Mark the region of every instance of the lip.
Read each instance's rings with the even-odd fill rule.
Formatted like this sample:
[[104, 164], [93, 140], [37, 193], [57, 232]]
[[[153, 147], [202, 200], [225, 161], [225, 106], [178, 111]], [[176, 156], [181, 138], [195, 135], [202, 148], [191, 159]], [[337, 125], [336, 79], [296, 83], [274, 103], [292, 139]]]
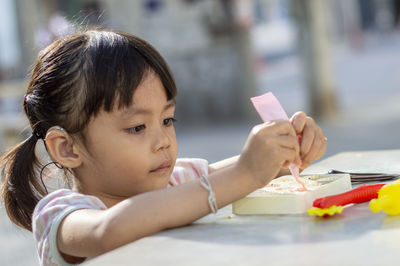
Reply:
[[169, 171], [169, 170], [171, 166], [171, 162], [172, 161], [168, 160], [162, 163], [157, 167], [149, 171], [152, 173], [155, 173]]

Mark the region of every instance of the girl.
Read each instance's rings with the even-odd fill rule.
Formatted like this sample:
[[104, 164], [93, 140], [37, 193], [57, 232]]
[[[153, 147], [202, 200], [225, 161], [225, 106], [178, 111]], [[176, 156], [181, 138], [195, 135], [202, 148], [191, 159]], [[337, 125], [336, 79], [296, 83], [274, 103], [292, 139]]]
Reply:
[[[301, 112], [295, 114], [290, 121], [275, 121], [254, 126], [240, 155], [209, 166], [206, 160], [196, 159], [177, 160], [177, 146], [174, 125], [174, 114], [176, 89], [173, 77], [166, 63], [158, 52], [146, 42], [134, 36], [120, 32], [102, 30], [79, 33], [57, 40], [41, 51], [34, 67], [23, 104], [23, 108], [29, 120], [33, 134], [2, 157], [1, 162], [3, 178], [2, 193], [8, 215], [15, 224], [32, 232], [37, 243], [39, 257], [41, 265], [65, 265], [78, 263], [164, 229], [186, 225], [213, 211], [232, 202], [265, 185], [279, 174], [286, 173], [284, 169], [292, 162], [304, 168], [312, 161], [321, 157], [327, 147], [323, 133], [313, 120]], [[35, 155], [36, 142], [42, 139], [53, 164], [65, 170], [65, 176], [73, 178], [73, 189], [60, 189], [48, 194], [42, 179], [43, 166]], [[298, 144], [296, 135], [302, 135], [302, 144]]]

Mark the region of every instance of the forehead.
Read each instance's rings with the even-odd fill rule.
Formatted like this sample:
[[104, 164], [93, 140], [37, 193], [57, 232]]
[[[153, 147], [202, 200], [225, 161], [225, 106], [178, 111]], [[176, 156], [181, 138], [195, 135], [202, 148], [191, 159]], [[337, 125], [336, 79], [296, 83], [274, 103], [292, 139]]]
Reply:
[[163, 85], [160, 79], [157, 75], [151, 72], [144, 76], [142, 81], [136, 89], [133, 95], [133, 99], [132, 103], [137, 106], [148, 105], [155, 102], [160, 101], [167, 102], [167, 97], [166, 90]]
[[141, 83], [136, 89], [133, 96], [132, 103], [130, 106], [117, 110], [117, 115], [121, 117], [122, 119], [129, 118], [133, 115], [146, 114], [162, 112], [171, 108], [175, 106], [175, 100], [168, 100], [166, 91], [160, 79], [157, 75], [153, 74], [149, 74], [144, 77]]

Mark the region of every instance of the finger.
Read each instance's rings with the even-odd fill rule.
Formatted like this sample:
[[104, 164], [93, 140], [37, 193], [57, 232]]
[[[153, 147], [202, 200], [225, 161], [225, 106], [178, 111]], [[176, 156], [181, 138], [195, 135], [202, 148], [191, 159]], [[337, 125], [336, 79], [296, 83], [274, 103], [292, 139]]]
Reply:
[[290, 149], [294, 150], [298, 157], [300, 153], [300, 148], [297, 139], [297, 137], [293, 136], [280, 136], [273, 139], [279, 146], [283, 148]]
[[302, 138], [300, 146], [300, 153], [301, 157], [303, 157], [308, 154], [314, 141], [315, 135], [315, 130], [312, 128], [306, 126], [303, 132]]
[[290, 120], [290, 121], [293, 126], [295, 130], [296, 134], [300, 134], [302, 133], [304, 128], [306, 124], [306, 119], [307, 117], [305, 113], [303, 112], [296, 112], [292, 117]]
[[321, 158], [325, 152], [327, 147], [327, 139], [324, 134], [322, 130], [323, 129], [319, 129], [319, 133], [318, 137], [319, 141], [321, 144], [320, 148], [319, 148], [315, 159], [314, 160]]
[[309, 152], [302, 159], [302, 163], [301, 168], [305, 168], [315, 160], [320, 158], [325, 153], [327, 142], [326, 144], [326, 139], [321, 129], [320, 129], [318, 134], [317, 135], [314, 139], [313, 143]]
[[280, 157], [282, 162], [281, 163], [281, 167], [287, 167], [292, 163], [298, 158], [298, 154], [292, 149], [283, 147], [279, 150]]
[[292, 162], [286, 161], [282, 164], [281, 168], [288, 168], [291, 163]]
[[317, 157], [317, 153], [319, 152], [320, 146], [320, 145], [313, 144], [312, 147], [306, 156], [302, 157], [302, 161], [301, 166], [302, 169], [307, 168]]
[[278, 135], [285, 136], [283, 135], [292, 136], [296, 136], [296, 133], [291, 123], [287, 120], [279, 120], [281, 121], [276, 121], [276, 132]]
[[263, 123], [265, 124], [258, 125], [260, 126], [259, 130], [263, 131], [263, 133], [270, 135], [270, 134], [279, 135], [284, 135], [295, 136], [296, 134], [293, 127], [289, 121], [287, 120], [276, 120], [274, 121], [270, 121]]
[[323, 148], [322, 148], [320, 153], [319, 156], [320, 156], [319, 158], [323, 156], [325, 154], [327, 147], [327, 140], [328, 140], [325, 136], [322, 131], [322, 130], [321, 128], [323, 143]]
[[296, 156], [294, 159], [289, 161], [285, 161], [285, 162], [282, 167], [287, 167], [292, 163], [300, 167], [302, 163], [300, 156], [300, 148], [297, 139], [297, 137], [291, 136], [280, 136], [276, 141], [281, 147], [283, 149], [290, 149], [294, 151]]
[[301, 162], [299, 158], [297, 156], [297, 158], [292, 161], [294, 162], [286, 161], [285, 161], [283, 165], [282, 164], [281, 168], [287, 168], [292, 164], [294, 164], [300, 168], [301, 168]]

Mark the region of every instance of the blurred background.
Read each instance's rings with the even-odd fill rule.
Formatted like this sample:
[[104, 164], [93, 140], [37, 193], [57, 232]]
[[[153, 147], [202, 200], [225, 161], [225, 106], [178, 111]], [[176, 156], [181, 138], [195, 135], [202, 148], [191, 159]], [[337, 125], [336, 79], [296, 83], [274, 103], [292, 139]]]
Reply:
[[[54, 39], [82, 28], [93, 26], [117, 29], [137, 35], [153, 44], [166, 59], [174, 73], [178, 88], [176, 123], [180, 157], [201, 157], [213, 162], [239, 153], [252, 126], [261, 122], [250, 102], [250, 97], [272, 91], [290, 116], [301, 109], [316, 119], [328, 138], [328, 149], [323, 158], [344, 151], [400, 148], [400, 12], [400, 0], [135, 0], [0, 0], [0, 153], [30, 135], [30, 129], [20, 109], [29, 77], [29, 72], [38, 52]], [[2, 265], [38, 265], [31, 234], [11, 226], [2, 208], [0, 212], [0, 254]]]

